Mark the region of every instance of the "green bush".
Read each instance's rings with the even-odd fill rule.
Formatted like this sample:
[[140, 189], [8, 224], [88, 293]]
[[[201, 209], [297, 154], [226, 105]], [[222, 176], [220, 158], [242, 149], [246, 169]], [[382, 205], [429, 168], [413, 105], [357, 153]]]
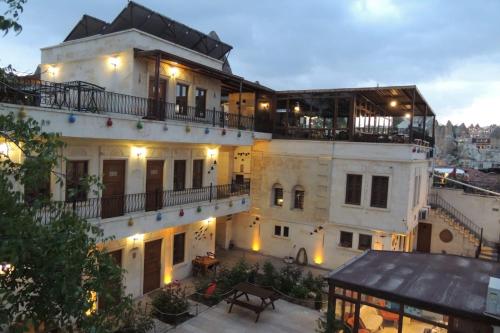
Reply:
[[170, 284], [160, 291], [158, 295], [153, 298], [152, 304], [154, 308], [152, 312], [154, 316], [163, 321], [169, 323], [175, 322], [177, 317], [181, 314], [187, 312], [188, 308], [188, 301], [186, 296], [186, 292], [185, 288], [178, 286]]
[[250, 270], [250, 267], [247, 262], [242, 258], [237, 264], [230, 269], [224, 268], [224, 267], [220, 269], [217, 280], [217, 284], [223, 291], [227, 291], [234, 287], [237, 284], [241, 282], [248, 281], [249, 274]]
[[292, 265], [286, 265], [280, 270], [279, 279], [279, 290], [286, 294], [290, 294], [292, 289], [297, 283], [301, 281], [302, 274], [302, 270], [300, 267], [296, 267]]
[[291, 297], [299, 299], [305, 299], [307, 296], [309, 292], [309, 290], [304, 286], [300, 284], [297, 284], [291, 288], [290, 295]]
[[279, 285], [278, 272], [270, 261], [266, 260], [263, 265], [263, 275], [258, 277], [258, 283], [266, 287], [273, 287], [279, 289]]
[[322, 276], [318, 276], [314, 277], [314, 275], [309, 271], [304, 278], [303, 277], [302, 283], [308, 290], [316, 293], [320, 293], [322, 289], [323, 283], [324, 285], [324, 280]]
[[149, 331], [154, 328], [154, 323], [152, 319], [141, 306], [140, 301], [135, 307], [126, 311], [122, 314], [121, 319], [120, 326], [116, 332], [119, 333], [145, 333]]

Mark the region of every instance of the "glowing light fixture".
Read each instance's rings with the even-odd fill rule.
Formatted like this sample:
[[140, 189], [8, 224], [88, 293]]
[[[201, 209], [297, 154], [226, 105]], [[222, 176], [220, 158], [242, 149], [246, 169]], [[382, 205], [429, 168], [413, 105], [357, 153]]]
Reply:
[[396, 100], [393, 100], [389, 103], [390, 107], [396, 107], [398, 103], [397, 102]]
[[267, 102], [262, 102], [261, 101], [260, 106], [261, 109], [266, 111], [269, 110], [270, 104]]
[[170, 67], [169, 70], [169, 75], [173, 78], [174, 78], [178, 77], [179, 73], [179, 68], [175, 67]]
[[293, 109], [295, 112], [300, 112], [300, 104], [297, 102]]
[[9, 145], [6, 143], [1, 143], [0, 146], [0, 159], [3, 156], [8, 156], [9, 150]]
[[120, 58], [117, 56], [113, 56], [109, 58], [109, 63], [114, 69], [118, 69], [117, 68], [120, 64]]
[[411, 114], [410, 113], [406, 113], [405, 116], [405, 118], [409, 119], [410, 117], [411, 119]]
[[132, 147], [132, 155], [134, 155], [138, 158], [145, 157], [146, 153], [146, 148], [144, 147]]
[[47, 71], [52, 78], [54, 78], [58, 73], [59, 69], [57, 67], [53, 66], [48, 66]]
[[215, 157], [217, 153], [217, 149], [208, 149], [207, 151], [207, 155], [211, 158], [214, 158]]

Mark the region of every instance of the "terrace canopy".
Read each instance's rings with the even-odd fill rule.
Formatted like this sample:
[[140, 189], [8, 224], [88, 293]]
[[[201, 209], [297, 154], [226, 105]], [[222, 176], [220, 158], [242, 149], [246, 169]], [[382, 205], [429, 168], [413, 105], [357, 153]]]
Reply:
[[435, 114], [415, 85], [410, 86], [400, 86], [357, 88], [284, 91], [277, 92], [277, 106], [274, 124], [274, 133], [276, 137], [302, 139], [338, 140], [412, 143], [416, 140], [425, 141], [432, 145], [434, 140], [434, 130]]
[[481, 333], [492, 332], [491, 325], [500, 325], [500, 319], [485, 315], [487, 290], [490, 276], [500, 276], [500, 263], [472, 258], [443, 254], [409, 253], [389, 251], [367, 251], [334, 271], [327, 278], [329, 285], [329, 307], [337, 319], [345, 322], [355, 332], [364, 332], [382, 329], [382, 332], [405, 333], [469, 332]]

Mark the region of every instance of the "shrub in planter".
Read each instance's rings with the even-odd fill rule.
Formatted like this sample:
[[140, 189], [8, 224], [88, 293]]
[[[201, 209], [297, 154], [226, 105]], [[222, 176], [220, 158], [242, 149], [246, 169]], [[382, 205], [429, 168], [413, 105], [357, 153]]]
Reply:
[[170, 284], [160, 291], [157, 296], [153, 299], [152, 304], [154, 308], [152, 312], [155, 317], [164, 322], [172, 324], [176, 324], [178, 319], [190, 316], [187, 312], [188, 308], [188, 302], [185, 289], [177, 285]]
[[141, 303], [139, 302], [136, 307], [129, 310], [122, 314], [121, 318], [120, 326], [115, 333], [145, 333], [149, 331], [154, 328], [154, 323], [152, 319], [145, 310], [141, 307]]
[[322, 287], [324, 283], [323, 277], [319, 276], [314, 277], [314, 275], [309, 271], [303, 279], [302, 284], [309, 290], [316, 293], [320, 293], [322, 289]]
[[302, 269], [298, 267], [295, 267], [291, 265], [286, 265], [280, 270], [279, 279], [279, 283], [280, 283], [279, 287], [280, 291], [288, 295], [299, 280], [300, 282], [302, 275]]
[[291, 288], [290, 292], [290, 296], [294, 298], [300, 299], [304, 299], [307, 297], [309, 290], [304, 286], [300, 284], [297, 284]]
[[229, 290], [238, 283], [248, 281], [249, 271], [250, 271], [250, 267], [247, 262], [242, 258], [237, 264], [230, 269], [222, 268], [219, 272], [217, 281], [221, 289], [225, 291]]
[[259, 277], [258, 283], [266, 287], [273, 287], [279, 289], [279, 285], [278, 272], [270, 261], [266, 261], [263, 265], [263, 275]]

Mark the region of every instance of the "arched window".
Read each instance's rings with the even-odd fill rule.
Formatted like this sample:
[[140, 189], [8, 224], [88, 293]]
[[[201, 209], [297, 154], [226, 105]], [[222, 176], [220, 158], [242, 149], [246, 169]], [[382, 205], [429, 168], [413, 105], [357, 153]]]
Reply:
[[283, 195], [283, 187], [278, 183], [277, 183], [273, 185], [272, 193], [273, 197], [272, 201], [274, 206], [282, 207], [283, 205], [284, 200]]
[[293, 189], [292, 193], [293, 197], [293, 208], [303, 210], [304, 208], [304, 202], [305, 192], [303, 187], [299, 185], [296, 185]]

